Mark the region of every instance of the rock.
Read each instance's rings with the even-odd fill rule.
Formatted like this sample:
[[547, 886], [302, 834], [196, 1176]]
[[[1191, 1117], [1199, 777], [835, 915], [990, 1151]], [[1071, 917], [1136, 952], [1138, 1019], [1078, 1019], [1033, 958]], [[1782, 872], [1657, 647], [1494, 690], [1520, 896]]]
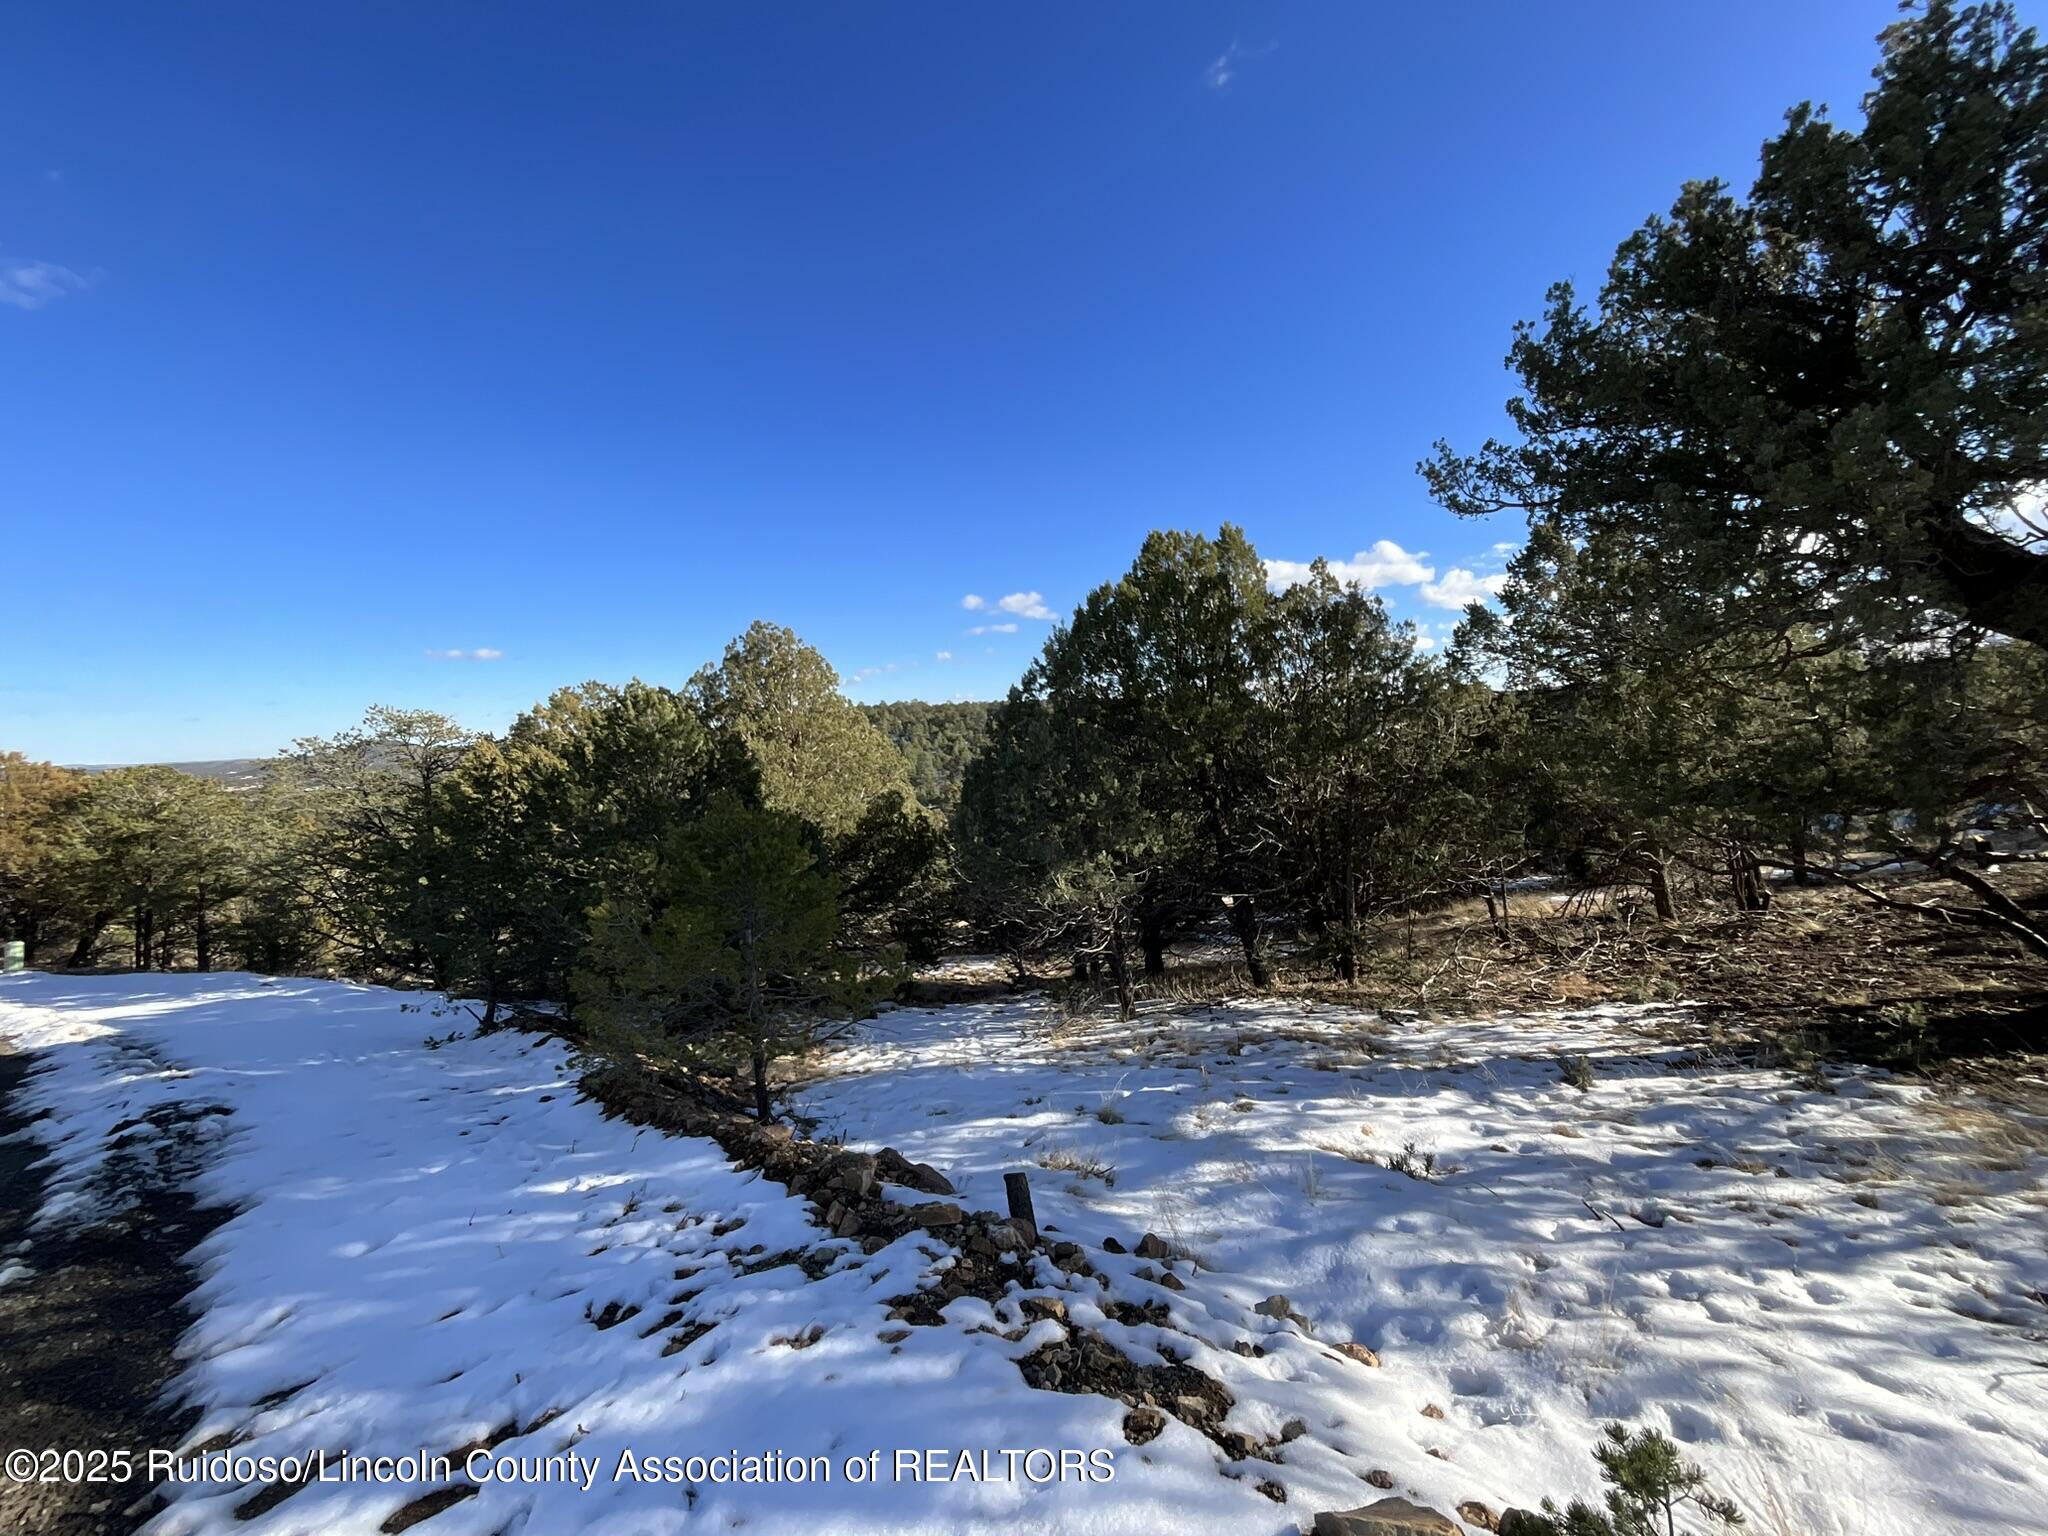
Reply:
[[1164, 1431], [1167, 1417], [1157, 1409], [1149, 1406], [1140, 1406], [1131, 1410], [1123, 1420], [1123, 1434], [1132, 1445], [1144, 1445], [1156, 1438]]
[[1476, 1500], [1469, 1500], [1460, 1503], [1457, 1507], [1458, 1516], [1469, 1525], [1491, 1532], [1497, 1532], [1500, 1528], [1499, 1518], [1487, 1504]]
[[1348, 1511], [1318, 1513], [1313, 1528], [1313, 1536], [1463, 1536], [1457, 1525], [1447, 1516], [1399, 1497], [1391, 1497]]
[[1056, 1264], [1068, 1260], [1078, 1259], [1084, 1256], [1079, 1244], [1065, 1240], [1053, 1243], [1050, 1250], [1052, 1259]]
[[1285, 1487], [1272, 1479], [1261, 1480], [1256, 1486], [1259, 1492], [1274, 1502], [1284, 1504], [1287, 1500]]
[[1284, 1321], [1293, 1321], [1306, 1331], [1308, 1321], [1294, 1309], [1290, 1300], [1283, 1294], [1275, 1293], [1253, 1307], [1256, 1313]]
[[1128, 1251], [1123, 1243], [1113, 1236], [1104, 1237], [1101, 1247], [1107, 1252], [1115, 1254], [1123, 1254]]
[[1383, 1469], [1373, 1469], [1364, 1475], [1364, 1480], [1373, 1486], [1384, 1490], [1393, 1488], [1395, 1481], [1391, 1473]]
[[1346, 1357], [1364, 1365], [1377, 1368], [1381, 1365], [1380, 1357], [1373, 1350], [1361, 1344], [1347, 1341], [1334, 1346], [1338, 1352]]
[[929, 1164], [914, 1163], [893, 1148], [885, 1148], [872, 1156], [872, 1164], [876, 1174], [881, 1180], [911, 1188], [923, 1193], [949, 1195], [958, 1193], [949, 1181]]
[[909, 1208], [910, 1218], [915, 1225], [925, 1228], [959, 1225], [965, 1219], [965, 1214], [961, 1207], [951, 1202], [935, 1201]]
[[1185, 1290], [1184, 1283], [1169, 1270], [1161, 1276], [1158, 1282], [1163, 1287], [1176, 1292], [1181, 1292]]
[[1140, 1240], [1135, 1250], [1137, 1257], [1153, 1260], [1169, 1259], [1173, 1254], [1169, 1245], [1155, 1234], [1148, 1231]]
[[830, 1186], [855, 1199], [865, 1198], [874, 1193], [877, 1183], [877, 1158], [868, 1154], [848, 1151], [833, 1158], [828, 1168]]
[[1445, 1411], [1439, 1406], [1433, 1403], [1428, 1403], [1421, 1410], [1422, 1416], [1435, 1420], [1444, 1420], [1446, 1416]]
[[1047, 1319], [1062, 1322], [1067, 1321], [1067, 1308], [1059, 1297], [1031, 1296], [1021, 1300], [1020, 1308], [1024, 1317], [1033, 1321]]
[[880, 1342], [893, 1344], [901, 1342], [910, 1337], [910, 1330], [903, 1328], [882, 1330], [877, 1336]]
[[1546, 1518], [1533, 1512], [1517, 1508], [1510, 1508], [1502, 1514], [1495, 1529], [1499, 1536], [1550, 1536], [1555, 1528]]
[[1289, 1443], [1307, 1434], [1307, 1425], [1303, 1419], [1298, 1417], [1288, 1420], [1282, 1427], [1279, 1437], [1282, 1444]]

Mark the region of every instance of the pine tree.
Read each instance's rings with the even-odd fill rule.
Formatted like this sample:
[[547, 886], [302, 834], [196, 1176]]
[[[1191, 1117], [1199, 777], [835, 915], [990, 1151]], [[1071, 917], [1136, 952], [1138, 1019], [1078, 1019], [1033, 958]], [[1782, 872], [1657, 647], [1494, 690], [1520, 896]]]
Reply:
[[578, 1014], [589, 1030], [592, 1053], [617, 1061], [671, 1061], [748, 1072], [757, 1116], [765, 1122], [774, 1115], [767, 1072], [773, 1059], [808, 1045], [822, 1024], [854, 1015], [886, 982], [862, 977], [859, 965], [841, 946], [837, 881], [823, 866], [813, 831], [788, 812], [748, 805], [721, 792], [699, 820], [674, 835], [654, 882], [652, 901], [630, 892], [606, 900], [591, 914], [592, 939], [576, 974]]

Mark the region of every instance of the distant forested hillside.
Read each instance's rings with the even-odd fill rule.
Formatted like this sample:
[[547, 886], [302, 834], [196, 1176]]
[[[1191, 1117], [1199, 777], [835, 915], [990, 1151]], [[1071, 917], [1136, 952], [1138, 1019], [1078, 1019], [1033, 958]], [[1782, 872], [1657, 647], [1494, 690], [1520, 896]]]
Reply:
[[922, 802], [949, 815], [957, 808], [964, 771], [983, 741], [992, 704], [985, 702], [926, 703], [919, 700], [862, 705], [869, 720], [886, 736], [906, 762], [913, 787]]

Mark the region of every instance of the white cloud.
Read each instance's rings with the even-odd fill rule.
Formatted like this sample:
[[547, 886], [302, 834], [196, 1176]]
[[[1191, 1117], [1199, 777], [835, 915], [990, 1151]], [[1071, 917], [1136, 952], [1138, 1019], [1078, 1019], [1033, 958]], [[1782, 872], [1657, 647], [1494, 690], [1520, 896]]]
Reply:
[[1515, 552], [1521, 547], [1517, 542], [1511, 540], [1497, 542], [1491, 546], [1492, 552], [1497, 555], [1507, 555]]
[[1013, 634], [1019, 631], [1020, 626], [1014, 622], [1004, 622], [971, 627], [966, 633], [976, 636], [990, 634]]
[[90, 287], [95, 278], [51, 262], [22, 258], [0, 257], [0, 304], [27, 310], [34, 310]]
[[953, 653], [948, 650], [940, 650], [935, 653], [935, 660], [942, 662], [952, 661], [953, 657]]
[[499, 649], [488, 647], [479, 647], [472, 649], [429, 649], [423, 654], [430, 659], [453, 661], [469, 661], [488, 662], [502, 659], [505, 653]]
[[1234, 40], [1204, 71], [1204, 83], [1211, 91], [1223, 91], [1234, 81], [1243, 62], [1261, 58], [1275, 51], [1278, 45], [1274, 43], [1258, 49], [1246, 49]]
[[[1410, 585], [1430, 581], [1435, 575], [1434, 567], [1428, 564], [1426, 552], [1409, 552], [1391, 540], [1380, 539], [1370, 549], [1357, 552], [1350, 560], [1329, 561], [1330, 572], [1342, 584], [1354, 583], [1369, 590], [1387, 586]], [[1265, 565], [1269, 587], [1277, 591], [1300, 583], [1309, 577], [1312, 562], [1267, 559]]]
[[1427, 581], [1420, 584], [1419, 591], [1425, 601], [1445, 609], [1461, 610], [1471, 603], [1484, 601], [1500, 593], [1509, 578], [1503, 573], [1480, 576], [1461, 567], [1452, 567], [1440, 581]]
[[992, 601], [978, 594], [968, 593], [961, 601], [962, 608], [971, 612], [994, 611], [1051, 622], [1057, 617], [1045, 603], [1042, 594], [1035, 591], [1012, 592]]
[[1023, 617], [1050, 622], [1055, 620], [1056, 616], [1045, 603], [1041, 593], [1034, 591], [1010, 593], [999, 599], [997, 606], [1001, 611]]

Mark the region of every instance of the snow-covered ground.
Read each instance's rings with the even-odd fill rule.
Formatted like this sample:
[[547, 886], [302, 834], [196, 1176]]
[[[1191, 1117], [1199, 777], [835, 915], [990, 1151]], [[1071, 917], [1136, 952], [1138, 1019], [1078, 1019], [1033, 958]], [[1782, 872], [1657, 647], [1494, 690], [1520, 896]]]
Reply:
[[[872, 1256], [826, 1237], [781, 1187], [733, 1170], [711, 1143], [635, 1130], [578, 1101], [561, 1048], [511, 1034], [425, 1046], [469, 1021], [380, 989], [252, 977], [0, 978], [0, 1035], [49, 1054], [29, 1089], [59, 1169], [46, 1215], [65, 1220], [99, 1197], [93, 1175], [118, 1136], [204, 1136], [202, 1188], [240, 1210], [201, 1247], [203, 1319], [187, 1339], [185, 1386], [238, 1455], [451, 1453], [510, 1427], [493, 1458], [579, 1455], [597, 1464], [590, 1486], [495, 1480], [418, 1527], [430, 1533], [749, 1531], [1283, 1532], [1380, 1495], [1365, 1473], [1442, 1510], [1592, 1491], [1591, 1442], [1608, 1418], [1667, 1429], [1765, 1532], [2048, 1531], [2048, 1203], [2041, 1126], [1986, 1116], [1877, 1074], [1835, 1074], [1822, 1086], [1679, 1051], [1641, 1008], [1425, 1023], [1258, 1003], [1075, 1033], [1036, 1000], [885, 1014], [802, 1097], [821, 1130], [937, 1164], [973, 1205], [1001, 1209], [1003, 1172], [1031, 1168], [1041, 1225], [1086, 1244], [1110, 1291], [1035, 1261], [1032, 1282], [1063, 1287], [1069, 1316], [1144, 1362], [1167, 1350], [1227, 1385], [1235, 1430], [1288, 1438], [1268, 1461], [1235, 1463], [1179, 1421], [1141, 1449], [1124, 1441], [1122, 1403], [1028, 1389], [1012, 1362], [1058, 1329], [1004, 1339], [1018, 1315], [963, 1299], [940, 1328], [903, 1328], [886, 1306], [948, 1262], [939, 1243], [911, 1236]], [[232, 1516], [255, 1488], [204, 1481], [181, 1486], [153, 1531], [370, 1532], [433, 1483], [312, 1483], [246, 1523]], [[1113, 1451], [1114, 1479], [907, 1481], [892, 1475], [898, 1450]], [[831, 1457], [831, 1483], [634, 1482], [619, 1456], [706, 1457], [727, 1452]], [[1097, 1249], [1150, 1231], [1181, 1249], [1178, 1292], [1138, 1277], [1148, 1261]], [[1108, 1299], [1164, 1302], [1170, 1325], [1125, 1327], [1101, 1313]], [[822, 1279], [760, 1260], [821, 1246], [836, 1253]], [[1583, 1094], [1561, 1080], [1558, 1052], [1588, 1055], [1595, 1080]], [[845, 1462], [881, 1450], [879, 1482], [848, 1483]], [[1253, 1310], [1277, 1291], [1300, 1320]]]

